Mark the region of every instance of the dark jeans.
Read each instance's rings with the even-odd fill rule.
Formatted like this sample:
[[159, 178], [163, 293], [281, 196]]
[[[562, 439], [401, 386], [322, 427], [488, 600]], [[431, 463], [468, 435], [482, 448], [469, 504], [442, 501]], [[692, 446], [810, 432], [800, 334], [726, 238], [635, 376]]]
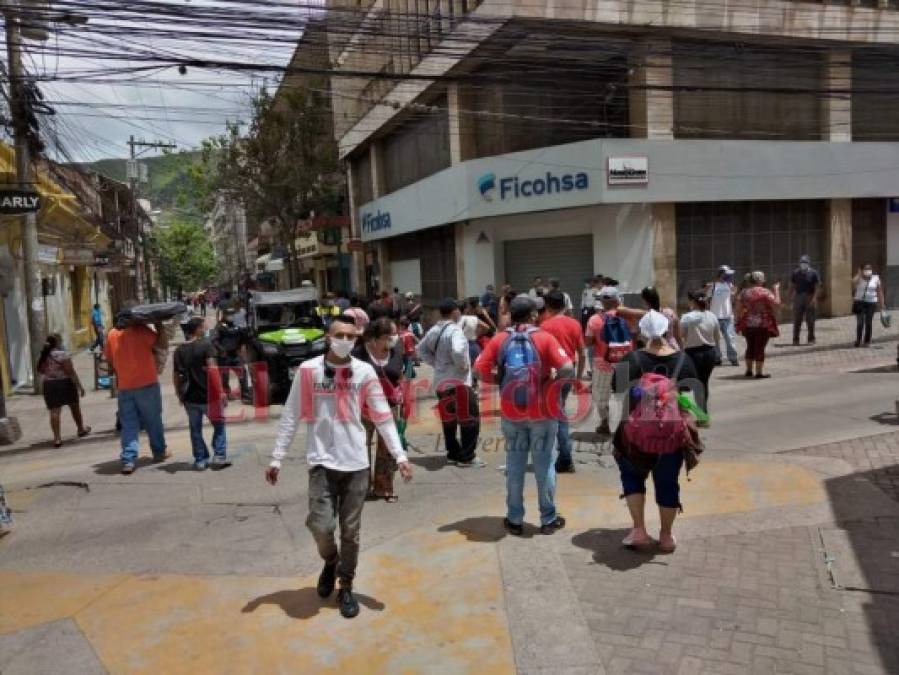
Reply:
[[701, 398], [697, 402], [704, 411], [708, 412], [709, 388], [710, 377], [716, 364], [720, 359], [720, 355], [717, 348], [713, 346], [702, 346], [686, 349], [685, 351], [692, 359], [697, 372], [698, 378], [702, 384]]
[[240, 370], [237, 374], [240, 386], [241, 397], [245, 398], [249, 396], [248, 382], [243, 362], [238, 354], [217, 357], [217, 364], [221, 368], [222, 384], [225, 393], [230, 395], [230, 373], [235, 369]]
[[816, 309], [812, 301], [814, 296], [810, 294], [799, 294], [795, 296], [793, 303], [793, 314], [794, 318], [793, 327], [793, 343], [799, 342], [802, 323], [806, 322], [809, 342], [815, 342], [815, 327]]
[[[359, 548], [362, 511], [369, 485], [369, 469], [351, 472], [341, 472], [318, 465], [309, 469], [309, 513], [305, 523], [313, 536], [322, 559], [329, 563], [338, 562], [337, 574], [343, 588], [351, 587], [357, 565]], [[334, 537], [339, 522], [340, 530], [340, 546], [339, 551]]]
[[94, 326], [95, 335], [95, 339], [92, 343], [89, 349], [93, 350], [96, 349], [103, 349], [105, 342], [105, 335], [103, 327]]
[[878, 306], [877, 302], [861, 302], [862, 311], [856, 314], [857, 327], [856, 328], [856, 342], [859, 343], [864, 339], [864, 343], [868, 344], [871, 342], [873, 330], [873, 318]]
[[560, 409], [562, 416], [558, 421], [557, 444], [558, 456], [556, 460], [556, 469], [566, 469], [572, 466], [573, 462], [572, 451], [572, 446], [569, 421], [565, 415], [565, 411], [567, 400], [572, 390], [572, 384], [564, 384], [560, 393]]
[[[477, 394], [469, 387], [450, 387], [438, 391], [439, 407], [445, 441], [448, 461], [469, 462], [475, 459], [480, 427], [480, 414]], [[461, 427], [460, 435], [461, 441], [457, 438], [457, 427]]]

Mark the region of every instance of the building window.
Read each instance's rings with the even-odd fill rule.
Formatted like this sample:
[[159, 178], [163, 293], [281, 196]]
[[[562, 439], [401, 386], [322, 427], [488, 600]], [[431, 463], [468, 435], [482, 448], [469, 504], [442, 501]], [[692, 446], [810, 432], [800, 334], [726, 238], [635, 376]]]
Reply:
[[628, 73], [626, 52], [623, 48], [621, 54], [607, 57], [600, 63], [589, 65], [582, 61], [575, 64], [558, 57], [545, 60], [533, 57], [516, 59], [507, 57], [501, 66], [487, 66], [473, 73], [466, 97], [475, 112], [473, 119], [476, 158], [570, 143], [595, 138], [621, 138], [629, 136]]
[[384, 187], [387, 193], [400, 189], [450, 166], [449, 129], [446, 96], [441, 96], [431, 104], [436, 107], [436, 111], [422, 112], [414, 112], [411, 119], [384, 138], [382, 147], [385, 178]]
[[882, 50], [856, 50], [852, 56], [852, 92], [851, 97], [852, 141], [899, 141], [899, 115], [896, 111], [899, 107], [899, 71], [896, 67], [897, 51], [889, 52]]
[[771, 46], [749, 45], [742, 43], [673, 42], [674, 125], [676, 138], [713, 138], [769, 140], [818, 140], [821, 136], [821, 108], [819, 95], [822, 78], [822, 61], [820, 53], [812, 49], [794, 50], [781, 45]]
[[700, 288], [716, 277], [718, 267], [726, 263], [737, 271], [737, 283], [748, 272], [761, 269], [766, 275], [768, 285], [780, 280], [783, 291], [788, 288], [790, 276], [802, 255], [810, 255], [813, 264], [820, 272], [824, 266], [824, 226], [827, 215], [825, 202], [820, 200], [797, 201], [682, 203], [676, 205], [678, 304], [686, 304], [686, 293]]

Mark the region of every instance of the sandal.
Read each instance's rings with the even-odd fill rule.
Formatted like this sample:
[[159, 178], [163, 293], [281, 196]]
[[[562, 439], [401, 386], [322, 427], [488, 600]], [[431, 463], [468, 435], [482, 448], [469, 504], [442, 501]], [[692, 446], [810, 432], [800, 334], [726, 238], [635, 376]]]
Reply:
[[672, 535], [660, 535], [659, 540], [659, 550], [664, 553], [673, 553], [676, 549], [677, 545], [676, 538]]
[[92, 430], [93, 429], [89, 426], [84, 428], [84, 430], [77, 433], [78, 438], [82, 438], [90, 434]]
[[622, 545], [627, 548], [636, 549], [652, 545], [656, 543], [646, 532], [645, 529], [641, 529], [633, 528], [622, 541]]

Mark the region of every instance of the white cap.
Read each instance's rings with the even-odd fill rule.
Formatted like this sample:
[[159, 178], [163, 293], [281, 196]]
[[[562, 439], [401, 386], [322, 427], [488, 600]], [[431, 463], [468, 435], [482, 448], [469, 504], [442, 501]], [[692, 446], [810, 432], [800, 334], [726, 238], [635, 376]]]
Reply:
[[662, 338], [669, 329], [669, 319], [659, 312], [654, 310], [649, 310], [639, 322], [639, 328], [642, 336], [649, 340], [656, 340]]

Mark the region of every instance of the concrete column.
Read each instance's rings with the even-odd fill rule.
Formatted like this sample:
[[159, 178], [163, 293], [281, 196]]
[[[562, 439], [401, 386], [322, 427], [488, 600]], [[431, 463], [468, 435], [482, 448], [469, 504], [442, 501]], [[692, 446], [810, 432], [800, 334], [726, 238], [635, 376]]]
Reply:
[[822, 88], [830, 93], [822, 97], [822, 140], [834, 142], [850, 142], [852, 138], [851, 94], [852, 74], [852, 53], [848, 50], [833, 50], [826, 54], [823, 67]]
[[676, 224], [675, 203], [653, 203], [652, 208], [652, 244], [654, 284], [659, 293], [663, 306], [677, 307]]
[[456, 83], [450, 83], [447, 87], [450, 155], [452, 165], [458, 164], [476, 156], [475, 141], [472, 115], [467, 111], [471, 110], [471, 98], [466, 88]]
[[629, 101], [631, 137], [655, 139], [672, 139], [674, 124], [673, 114], [674, 106], [672, 86], [673, 80], [671, 49], [671, 40], [662, 38], [652, 38], [641, 41], [631, 59], [631, 72], [629, 78]]
[[829, 200], [827, 220], [825, 224], [825, 269], [823, 274], [825, 312], [832, 316], [850, 314], [852, 301], [851, 280], [853, 275], [852, 264], [852, 199], [833, 199]]
[[373, 198], [377, 198], [384, 195], [386, 191], [386, 187], [382, 149], [379, 141], [373, 141], [368, 150], [370, 154], [370, 163], [372, 175], [372, 186]]
[[[353, 180], [352, 164], [348, 162], [346, 168], [348, 207], [350, 218], [350, 226], [349, 233], [351, 238], [357, 238], [361, 236], [356, 205], [356, 187]], [[365, 261], [364, 250], [351, 251], [350, 276], [350, 283], [351, 291], [355, 293], [363, 293], [365, 280]]]
[[464, 247], [465, 229], [468, 222], [457, 222], [454, 227], [456, 283], [457, 283], [456, 296], [459, 298], [465, 298], [465, 280]]
[[388, 247], [387, 242], [382, 240], [377, 242], [374, 249], [377, 251], [379, 271], [379, 285], [378, 291], [385, 291], [392, 292], [392, 277], [390, 272]]

